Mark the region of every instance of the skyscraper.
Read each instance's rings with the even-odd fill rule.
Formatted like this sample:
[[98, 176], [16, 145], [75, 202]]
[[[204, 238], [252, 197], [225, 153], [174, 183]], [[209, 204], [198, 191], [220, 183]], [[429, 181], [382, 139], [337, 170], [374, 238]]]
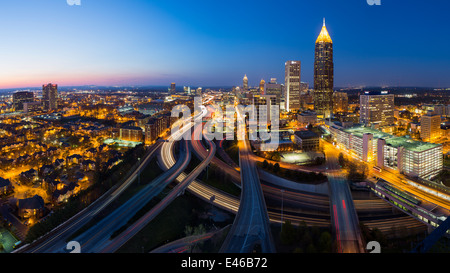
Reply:
[[248, 79], [246, 75], [245, 75], [243, 79], [243, 91], [247, 91], [248, 89]]
[[325, 20], [324, 18], [323, 27], [316, 41], [315, 46], [314, 78], [314, 108], [318, 115], [324, 118], [330, 117], [333, 112], [333, 92], [334, 76], [333, 53], [333, 44], [325, 25]]
[[300, 110], [300, 95], [301, 65], [301, 61], [287, 61], [285, 64], [285, 110], [287, 111]]
[[365, 124], [367, 126], [376, 125], [383, 126], [390, 125], [394, 123], [394, 94], [388, 94], [386, 90], [381, 92], [365, 92], [365, 94], [360, 96], [360, 122]]
[[58, 109], [57, 108], [57, 98], [58, 100], [57, 91], [57, 86], [58, 85], [49, 83], [50, 84], [44, 85], [43, 84], [42, 99], [44, 110], [50, 111]]
[[34, 100], [34, 93], [29, 91], [19, 91], [14, 93], [13, 94], [13, 101], [14, 109], [17, 110], [23, 110], [24, 108], [24, 103], [29, 102], [33, 102]]
[[265, 94], [268, 95], [275, 95], [277, 105], [280, 105], [281, 99], [283, 92], [283, 87], [285, 87], [281, 84], [278, 84], [276, 78], [271, 78], [270, 82], [266, 83], [265, 86]]
[[169, 91], [169, 95], [174, 94], [176, 89], [176, 84], [175, 83], [171, 83], [171, 85]]
[[265, 80], [263, 79], [261, 79], [259, 86], [259, 90], [261, 95], [264, 95], [265, 93]]

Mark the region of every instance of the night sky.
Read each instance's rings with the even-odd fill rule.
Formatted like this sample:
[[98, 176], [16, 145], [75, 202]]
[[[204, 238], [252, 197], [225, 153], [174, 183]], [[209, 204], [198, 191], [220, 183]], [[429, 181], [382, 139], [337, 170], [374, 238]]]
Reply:
[[302, 81], [313, 83], [314, 43], [321, 29], [324, 16], [334, 45], [335, 87], [382, 86], [407, 86], [450, 87], [450, 22], [448, 18], [450, 0], [421, 1], [415, 0], [381, 0], [381, 6], [369, 6], [365, 0], [254, 1], [248, 0], [206, 1], [184, 0], [81, 0], [81, 6], [69, 6], [65, 0], [2, 0], [0, 10], [0, 88], [13, 88], [39, 86], [48, 82], [57, 83], [61, 86], [76, 85], [169, 85], [174, 81], [179, 86], [222, 86], [241, 85], [244, 74], [248, 76], [250, 85], [257, 85], [263, 77], [267, 82], [272, 76], [284, 83], [284, 62], [288, 60], [302, 60]]

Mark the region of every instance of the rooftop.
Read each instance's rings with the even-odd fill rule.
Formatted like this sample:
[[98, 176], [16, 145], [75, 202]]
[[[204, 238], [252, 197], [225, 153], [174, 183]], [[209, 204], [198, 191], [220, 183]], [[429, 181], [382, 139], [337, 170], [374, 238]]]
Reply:
[[381, 131], [368, 127], [360, 126], [356, 126], [354, 127], [343, 129], [343, 131], [349, 133], [358, 137], [362, 138], [364, 134], [368, 134], [366, 133], [372, 134], [374, 139], [382, 138], [386, 139], [394, 137], [391, 134], [385, 133]]
[[408, 150], [415, 152], [421, 152], [434, 148], [441, 146], [443, 146], [441, 144], [437, 144], [413, 140], [407, 137], [403, 136], [404, 137], [397, 137], [391, 138], [386, 140], [386, 144], [392, 147], [403, 147]]
[[295, 135], [302, 139], [319, 138], [319, 137], [320, 136], [315, 133], [311, 131], [307, 130], [303, 130], [301, 131], [297, 131], [296, 130]]

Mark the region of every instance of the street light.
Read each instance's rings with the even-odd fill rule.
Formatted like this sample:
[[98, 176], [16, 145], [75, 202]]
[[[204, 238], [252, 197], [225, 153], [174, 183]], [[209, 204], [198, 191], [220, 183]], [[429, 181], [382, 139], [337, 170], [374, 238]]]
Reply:
[[284, 200], [283, 199], [283, 195], [285, 190], [283, 189], [281, 189], [282, 200], [281, 211], [281, 231], [282, 233], [283, 221], [283, 207], [284, 203], [283, 205]]
[[138, 166], [139, 170], [138, 173], [138, 185], [140, 185], [140, 171], [141, 173], [140, 166], [140, 158], [138, 158], [138, 162], [139, 162]]

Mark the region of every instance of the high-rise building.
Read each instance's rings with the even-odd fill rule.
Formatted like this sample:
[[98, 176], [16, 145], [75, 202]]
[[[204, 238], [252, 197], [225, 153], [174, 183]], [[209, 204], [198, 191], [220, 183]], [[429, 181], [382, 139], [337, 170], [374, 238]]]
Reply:
[[[276, 97], [275, 95], [254, 95], [252, 99], [252, 103], [255, 107], [255, 114], [256, 114], [255, 118], [259, 121], [261, 121], [261, 117], [265, 115], [267, 118], [268, 124], [269, 126], [271, 119], [272, 121], [271, 110], [271, 106], [278, 106], [277, 102]], [[265, 112], [265, 114], [261, 113]]]
[[201, 96], [202, 94], [202, 87], [198, 87], [196, 90], [196, 94], [197, 96]]
[[381, 126], [392, 125], [395, 119], [394, 116], [394, 94], [388, 94], [387, 91], [382, 91], [380, 92], [365, 92], [365, 94], [360, 96], [360, 122], [367, 126], [376, 125]]
[[441, 135], [441, 116], [437, 114], [430, 110], [427, 114], [422, 116], [420, 120], [421, 129], [420, 134], [421, 139], [425, 141], [432, 141], [440, 137]]
[[260, 94], [264, 95], [265, 93], [265, 80], [263, 79], [261, 79], [259, 86], [259, 88]]
[[247, 91], [249, 88], [248, 83], [248, 79], [246, 75], [245, 75], [243, 79], [243, 91]]
[[185, 94], [190, 95], [191, 93], [191, 88], [188, 86], [184, 86], [183, 89]]
[[50, 84], [44, 85], [43, 84], [42, 98], [43, 106], [44, 110], [50, 111], [55, 110], [57, 109], [58, 105], [57, 85], [49, 83]]
[[348, 112], [348, 97], [347, 93], [343, 92], [334, 92], [333, 95], [333, 112], [336, 113], [344, 113]]
[[175, 83], [171, 83], [169, 90], [169, 95], [174, 94], [175, 94], [176, 86], [176, 84]]
[[333, 112], [333, 95], [334, 75], [333, 52], [333, 44], [325, 25], [325, 18], [324, 20], [323, 27], [316, 41], [315, 46], [314, 78], [314, 108], [318, 115], [324, 118], [329, 118]]
[[34, 100], [34, 93], [29, 91], [20, 91], [13, 93], [13, 105], [15, 110], [23, 110], [24, 108], [24, 103], [31, 102], [35, 101]]
[[277, 105], [280, 105], [281, 99], [283, 93], [284, 85], [280, 84], [277, 83], [277, 79], [275, 78], [271, 78], [270, 82], [266, 83], [265, 86], [265, 94], [268, 95], [275, 95]]
[[285, 64], [285, 111], [291, 111], [300, 110], [300, 93], [301, 71], [301, 61], [287, 61]]

